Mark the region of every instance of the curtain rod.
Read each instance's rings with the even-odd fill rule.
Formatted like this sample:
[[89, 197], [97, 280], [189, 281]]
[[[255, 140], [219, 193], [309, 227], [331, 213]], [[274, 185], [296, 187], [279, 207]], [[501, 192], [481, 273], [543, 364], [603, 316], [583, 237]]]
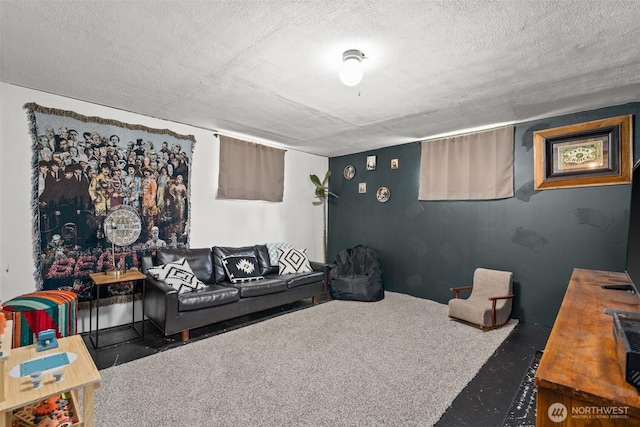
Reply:
[[219, 131], [214, 131], [213, 135], [217, 138], [221, 136], [223, 136], [244, 141], [249, 142], [260, 145], [264, 145], [270, 147], [282, 150], [286, 152], [287, 151], [288, 151], [283, 145], [275, 142], [269, 143], [258, 142], [253, 140], [245, 139], [239, 137], [226, 134], [218, 132]]

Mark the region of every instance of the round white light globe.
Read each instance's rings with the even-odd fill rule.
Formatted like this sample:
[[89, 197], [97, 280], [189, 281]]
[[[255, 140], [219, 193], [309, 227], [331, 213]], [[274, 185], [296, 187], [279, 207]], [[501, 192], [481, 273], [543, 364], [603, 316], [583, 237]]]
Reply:
[[354, 57], [344, 60], [340, 69], [339, 76], [342, 83], [347, 86], [354, 86], [358, 84], [362, 79], [363, 75], [362, 65], [359, 59]]

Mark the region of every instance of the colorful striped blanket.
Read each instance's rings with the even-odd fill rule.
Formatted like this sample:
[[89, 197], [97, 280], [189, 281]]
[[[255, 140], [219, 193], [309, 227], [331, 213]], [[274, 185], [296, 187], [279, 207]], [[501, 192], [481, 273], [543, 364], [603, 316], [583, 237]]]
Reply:
[[20, 296], [3, 303], [3, 310], [9, 314], [9, 318], [13, 318], [13, 348], [34, 344], [34, 337], [43, 330], [52, 329], [56, 330], [56, 337], [60, 338], [76, 334], [77, 324], [77, 294], [70, 291], [54, 290], [38, 291]]

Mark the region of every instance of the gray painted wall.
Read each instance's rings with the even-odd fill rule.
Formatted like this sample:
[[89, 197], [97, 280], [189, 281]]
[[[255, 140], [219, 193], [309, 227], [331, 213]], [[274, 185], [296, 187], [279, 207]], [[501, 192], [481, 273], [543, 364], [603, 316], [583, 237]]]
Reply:
[[[475, 268], [482, 267], [512, 271], [514, 275], [514, 310], [512, 316], [526, 322], [552, 326], [574, 267], [615, 271], [623, 271], [625, 267], [626, 239], [630, 185], [618, 185], [537, 191], [533, 191], [533, 131], [627, 114], [634, 114], [634, 147], [640, 147], [636, 134], [640, 104], [635, 103], [519, 124], [515, 131], [514, 198], [491, 201], [417, 201], [420, 158], [420, 143], [411, 143], [330, 159], [329, 166], [332, 171], [330, 190], [340, 196], [329, 200], [329, 261], [341, 250], [360, 244], [375, 249], [382, 263], [385, 289], [446, 303], [452, 296], [449, 287], [469, 285]], [[378, 202], [374, 194], [381, 185], [391, 190], [391, 199], [385, 203]], [[344, 178], [341, 171], [350, 164], [356, 167], [356, 176], [349, 181]], [[366, 155], [377, 155], [376, 171], [366, 171]], [[390, 169], [390, 160], [399, 159], [399, 169]], [[366, 182], [367, 193], [359, 194], [358, 185]]]

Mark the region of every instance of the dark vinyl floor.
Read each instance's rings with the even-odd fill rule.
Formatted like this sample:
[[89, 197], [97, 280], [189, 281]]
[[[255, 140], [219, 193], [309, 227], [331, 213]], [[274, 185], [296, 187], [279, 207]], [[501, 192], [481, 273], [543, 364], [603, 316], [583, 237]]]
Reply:
[[550, 333], [550, 328], [533, 324], [520, 322], [473, 379], [457, 397], [451, 406], [436, 424], [437, 427], [462, 426], [474, 427], [479, 426], [502, 426], [523, 378], [536, 351], [543, 351]]
[[[535, 352], [544, 350], [551, 328], [520, 322], [514, 330], [482, 368], [476, 376], [458, 396], [436, 425], [440, 427], [457, 426], [501, 426], [508, 412], [523, 377]], [[144, 322], [144, 338], [133, 339], [137, 334], [130, 328], [117, 328], [101, 330], [98, 344], [102, 347], [96, 351], [87, 334], [82, 335], [98, 369], [102, 369], [117, 365], [183, 345], [179, 334], [166, 337], [148, 320]], [[311, 306], [310, 300], [305, 300], [278, 308], [197, 329], [191, 331], [189, 342], [206, 338], [286, 313]], [[140, 329], [140, 321], [136, 326]]]

